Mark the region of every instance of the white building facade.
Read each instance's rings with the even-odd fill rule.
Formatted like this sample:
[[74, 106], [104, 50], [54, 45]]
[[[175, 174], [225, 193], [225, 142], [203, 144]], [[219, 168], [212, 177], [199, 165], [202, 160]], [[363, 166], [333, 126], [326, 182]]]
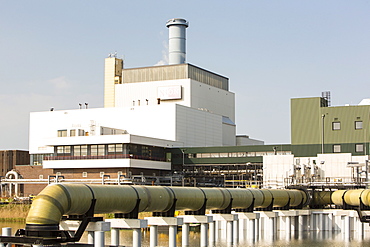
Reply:
[[123, 60], [111, 55], [105, 59], [104, 94], [104, 108], [66, 110], [30, 113], [30, 129], [29, 148], [31, 156], [31, 164], [43, 164], [44, 168], [57, 169], [72, 169], [133, 168], [153, 170], [170, 170], [171, 166], [167, 148], [172, 147], [236, 146], [235, 104], [235, 94], [229, 91], [228, 78], [187, 63], [140, 68], [123, 69]]

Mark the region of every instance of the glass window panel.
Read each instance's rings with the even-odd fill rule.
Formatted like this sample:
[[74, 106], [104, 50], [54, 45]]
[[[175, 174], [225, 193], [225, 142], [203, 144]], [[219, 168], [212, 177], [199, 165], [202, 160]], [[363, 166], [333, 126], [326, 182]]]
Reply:
[[91, 145], [91, 155], [93, 156], [97, 156], [98, 154], [98, 145]]
[[341, 123], [339, 122], [333, 122], [332, 125], [332, 130], [340, 130], [341, 128]]
[[361, 129], [363, 129], [363, 122], [361, 121], [355, 121], [355, 128], [356, 130]]
[[105, 155], [105, 145], [98, 145], [98, 155]]
[[58, 130], [58, 137], [67, 137], [67, 130]]
[[120, 153], [123, 152], [123, 144], [116, 144], [116, 153]]
[[363, 152], [364, 150], [364, 144], [356, 144], [356, 152]]
[[81, 156], [87, 156], [87, 145], [83, 145], [82, 147], [81, 145]]
[[74, 156], [81, 156], [81, 146], [74, 146]]
[[116, 145], [114, 144], [109, 144], [108, 147], [108, 152], [111, 153], [115, 153], [116, 151]]
[[341, 145], [337, 144], [335, 145], [333, 145], [333, 152], [336, 153], [340, 153], [341, 151]]

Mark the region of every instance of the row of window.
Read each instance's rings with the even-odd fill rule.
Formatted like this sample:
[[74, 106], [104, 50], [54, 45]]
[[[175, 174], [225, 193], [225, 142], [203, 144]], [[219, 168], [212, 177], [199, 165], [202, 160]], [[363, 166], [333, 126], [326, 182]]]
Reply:
[[[73, 137], [74, 136], [85, 136], [85, 130], [81, 129], [71, 129], [69, 132], [69, 136]], [[57, 132], [57, 136], [60, 137], [67, 137], [68, 135], [68, 130], [66, 129], [62, 130], [58, 130]]]
[[187, 154], [187, 157], [190, 158], [226, 158], [245, 157], [252, 157], [270, 155], [284, 155], [291, 154], [291, 151], [267, 151], [263, 152], [242, 152], [222, 153], [191, 153]]
[[[360, 153], [364, 152], [364, 144], [355, 144], [355, 152]], [[333, 147], [333, 153], [340, 153], [341, 151], [341, 145], [339, 144], [334, 144]]]
[[[332, 122], [332, 130], [341, 130], [341, 122], [337, 121], [336, 122]], [[363, 122], [361, 121], [356, 121], [355, 120], [354, 125], [355, 130], [359, 130], [363, 129]]]
[[134, 158], [150, 159], [159, 160], [164, 160], [166, 155], [165, 148], [135, 144], [97, 144], [95, 145], [90, 145], [58, 146], [54, 146], [54, 152], [55, 156], [65, 156], [69, 157], [78, 156], [97, 156], [120, 155], [128, 155]]
[[[83, 178], [87, 178], [88, 177], [88, 173], [86, 172], [82, 172], [82, 176]], [[121, 176], [123, 174], [122, 171], [118, 171], [117, 174], [119, 176]], [[56, 176], [62, 176], [62, 173], [60, 172], [56, 172]], [[100, 177], [102, 177], [106, 174], [103, 172], [101, 172], [99, 173]], [[44, 179], [44, 175], [39, 175], [39, 179]], [[107, 176], [109, 176], [108, 174]]]

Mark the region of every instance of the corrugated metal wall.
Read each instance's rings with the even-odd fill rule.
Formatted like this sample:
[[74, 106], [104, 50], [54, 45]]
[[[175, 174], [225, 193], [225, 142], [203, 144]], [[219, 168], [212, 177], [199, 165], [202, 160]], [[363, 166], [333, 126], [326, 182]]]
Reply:
[[170, 80], [183, 79], [187, 79], [189, 78], [221, 89], [228, 90], [228, 78], [224, 77], [200, 68], [189, 64], [178, 64], [180, 65], [157, 66], [140, 68], [126, 69], [123, 70], [123, 79], [124, 83], [132, 83], [141, 82], [158, 81]]

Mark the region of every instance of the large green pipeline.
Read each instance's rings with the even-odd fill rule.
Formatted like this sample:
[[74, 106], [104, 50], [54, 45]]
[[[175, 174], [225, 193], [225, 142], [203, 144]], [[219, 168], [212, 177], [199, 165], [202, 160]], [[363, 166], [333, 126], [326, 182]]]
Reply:
[[353, 206], [359, 206], [361, 201], [365, 206], [370, 206], [370, 189], [358, 189], [354, 190], [338, 190], [332, 193], [332, 202], [337, 205], [343, 206], [343, 201], [347, 204]]
[[244, 209], [249, 207], [254, 203], [254, 208], [265, 208], [273, 204], [274, 207], [293, 206], [297, 206], [307, 201], [307, 196], [303, 191], [297, 190], [269, 190], [247, 189], [206, 188], [192, 187], [172, 187], [150, 186], [129, 186], [107, 185], [65, 184], [53, 184], [46, 187], [34, 200], [26, 220], [26, 227], [35, 227], [58, 226], [63, 215], [83, 215], [88, 211], [91, 205], [92, 199], [96, 199], [96, 203], [94, 209], [94, 213], [130, 213], [135, 209], [138, 199], [140, 199], [139, 208], [139, 212], [165, 212], [171, 209], [176, 198], [175, 210], [194, 211], [200, 210], [206, 201], [206, 209], [215, 210], [222, 210], [228, 207], [231, 201], [231, 208], [236, 209]]

